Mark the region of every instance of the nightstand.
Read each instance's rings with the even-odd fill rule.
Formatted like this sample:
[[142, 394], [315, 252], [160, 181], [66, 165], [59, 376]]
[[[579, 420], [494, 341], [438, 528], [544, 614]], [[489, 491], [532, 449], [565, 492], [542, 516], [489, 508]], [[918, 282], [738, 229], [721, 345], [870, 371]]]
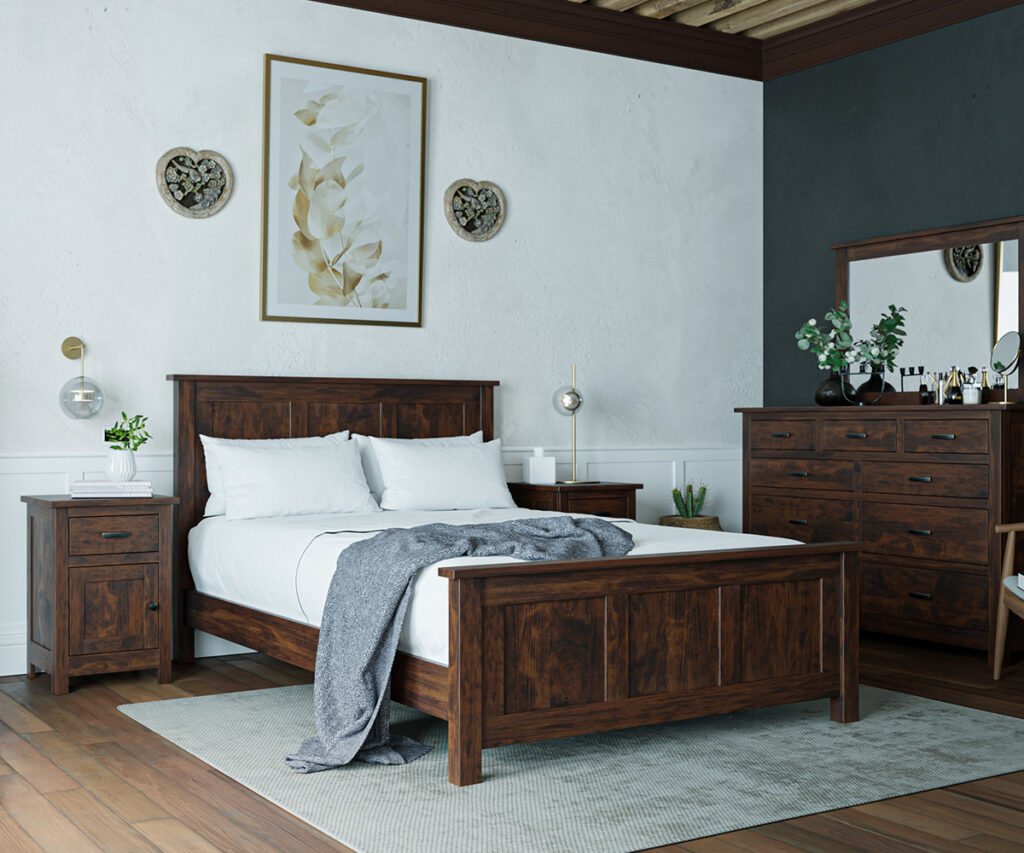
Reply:
[[627, 483], [595, 482], [574, 484], [568, 483], [542, 484], [508, 483], [508, 487], [517, 506], [532, 509], [574, 513], [582, 513], [621, 518], [636, 518], [636, 491], [643, 488], [643, 484]]
[[37, 668], [50, 673], [52, 693], [67, 694], [70, 676], [156, 668], [160, 684], [171, 680], [173, 515], [177, 497], [97, 499], [73, 499], [64, 495], [50, 496], [23, 496], [28, 515], [28, 678], [34, 678]]

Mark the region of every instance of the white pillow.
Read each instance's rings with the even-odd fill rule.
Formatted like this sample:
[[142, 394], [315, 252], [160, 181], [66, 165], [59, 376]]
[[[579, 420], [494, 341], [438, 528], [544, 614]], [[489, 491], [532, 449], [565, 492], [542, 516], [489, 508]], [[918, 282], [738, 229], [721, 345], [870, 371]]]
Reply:
[[[359, 448], [363, 466], [364, 473], [372, 494], [376, 500], [380, 501], [384, 486], [378, 461], [369, 437], [357, 433], [352, 435], [353, 440]], [[374, 441], [379, 443], [396, 444], [402, 446], [418, 445], [435, 446], [447, 446], [480, 445], [483, 441], [483, 431], [477, 431], [470, 435], [447, 437], [419, 439], [401, 439], [379, 438], [373, 437]]]
[[217, 452], [223, 478], [226, 518], [234, 519], [330, 513], [362, 513], [380, 511], [370, 494], [354, 442], [344, 442], [335, 445], [263, 448], [236, 446], [221, 446]]
[[381, 501], [382, 508], [389, 510], [448, 510], [515, 507], [514, 502], [507, 487], [502, 460], [500, 439], [480, 444], [433, 445], [389, 441], [370, 437], [370, 441], [379, 463], [384, 485]]
[[207, 484], [210, 495], [204, 512], [204, 516], [222, 515], [225, 511], [223, 480], [217, 454], [218, 447], [235, 446], [258, 448], [281, 447], [303, 447], [326, 446], [340, 443], [349, 440], [349, 430], [323, 436], [276, 439], [229, 439], [200, 435], [204, 451], [207, 476]]

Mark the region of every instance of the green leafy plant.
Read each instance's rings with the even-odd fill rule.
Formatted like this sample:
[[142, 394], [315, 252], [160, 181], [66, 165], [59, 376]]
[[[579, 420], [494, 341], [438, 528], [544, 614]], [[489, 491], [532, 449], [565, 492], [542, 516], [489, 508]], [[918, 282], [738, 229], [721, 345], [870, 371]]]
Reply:
[[816, 353], [819, 369], [837, 371], [857, 360], [855, 344], [850, 333], [851, 324], [846, 301], [841, 301], [838, 307], [825, 314], [825, 320], [829, 322], [832, 328], [827, 330], [811, 317], [795, 334], [798, 348]]
[[136, 451], [152, 437], [145, 428], [148, 418], [137, 414], [130, 418], [122, 411], [120, 421], [115, 422], [112, 427], [104, 431], [104, 441], [111, 445], [111, 450], [127, 450]]
[[884, 365], [890, 372], [895, 370], [895, 359], [904, 343], [903, 339], [906, 333], [903, 328], [905, 323], [904, 312], [908, 309], [889, 304], [889, 314], [883, 314], [881, 318], [871, 329], [868, 338], [855, 344], [858, 360], [875, 366]]
[[695, 491], [693, 483], [687, 483], [685, 493], [677, 489], [673, 489], [672, 496], [679, 515], [686, 518], [693, 518], [699, 516], [704, 505], [708, 488], [703, 484]]

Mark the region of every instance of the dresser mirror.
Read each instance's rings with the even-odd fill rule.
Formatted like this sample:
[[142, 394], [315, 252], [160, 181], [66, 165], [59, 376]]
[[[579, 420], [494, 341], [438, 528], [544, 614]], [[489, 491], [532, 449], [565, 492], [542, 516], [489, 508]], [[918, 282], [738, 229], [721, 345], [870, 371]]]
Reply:
[[[924, 367], [927, 372], [949, 371], [950, 366], [987, 368], [994, 344], [1005, 332], [1022, 329], [1019, 273], [1024, 217], [1010, 219], [878, 238], [832, 246], [836, 253], [836, 300], [848, 302], [854, 340], [867, 337], [871, 326], [887, 313], [890, 304], [905, 308], [906, 332], [895, 375], [886, 378], [899, 390], [900, 386], [899, 368]], [[978, 245], [981, 250], [981, 266], [969, 281], [960, 281], [951, 274], [946, 249]], [[1011, 400], [1021, 398], [1019, 373], [1007, 377]], [[907, 380], [905, 391], [916, 391], [920, 380], [916, 376]]]

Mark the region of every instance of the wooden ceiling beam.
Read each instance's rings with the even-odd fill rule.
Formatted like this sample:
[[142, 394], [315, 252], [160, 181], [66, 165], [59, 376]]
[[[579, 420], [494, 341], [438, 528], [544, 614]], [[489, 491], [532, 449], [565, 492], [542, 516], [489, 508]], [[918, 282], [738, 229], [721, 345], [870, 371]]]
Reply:
[[710, 28], [722, 32], [739, 33], [796, 12], [821, 4], [824, 0], [768, 0], [759, 5], [746, 10], [739, 10], [710, 24]]
[[753, 8], [767, 2], [767, 0], [705, 0], [698, 5], [688, 10], [673, 15], [671, 19], [675, 22], [699, 27], [708, 25], [717, 20], [730, 17], [739, 12]]
[[701, 4], [705, 0], [647, 0], [634, 8], [633, 13], [643, 16], [662, 19], [686, 9]]
[[603, 9], [588, 3], [567, 2], [562, 0], [393, 0], [313, 0], [322, 3], [530, 40], [753, 80], [761, 79], [761, 45], [755, 40], [704, 29], [665, 24], [646, 16]]
[[[625, 11], [630, 10], [644, 2], [644, 0], [589, 0], [591, 5], [616, 11]], [[585, 0], [572, 0], [572, 2], [585, 2]]]
[[742, 33], [760, 39], [764, 39], [806, 26], [831, 17], [839, 13], [849, 11], [876, 2], [876, 0], [824, 0], [809, 7], [749, 28]]

